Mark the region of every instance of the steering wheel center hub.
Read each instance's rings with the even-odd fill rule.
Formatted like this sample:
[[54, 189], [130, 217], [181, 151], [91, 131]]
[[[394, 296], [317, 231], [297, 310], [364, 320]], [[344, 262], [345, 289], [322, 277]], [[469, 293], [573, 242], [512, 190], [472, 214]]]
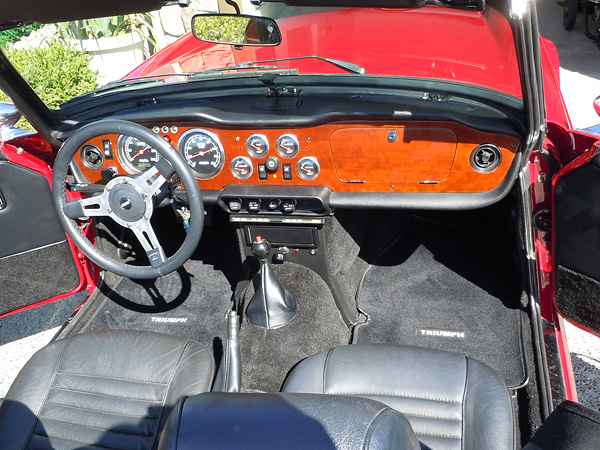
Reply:
[[142, 194], [141, 194], [132, 186], [128, 184], [122, 183], [113, 187], [110, 192], [108, 198], [110, 207], [114, 215], [115, 215], [124, 222], [136, 222], [142, 219], [146, 213], [146, 202]]

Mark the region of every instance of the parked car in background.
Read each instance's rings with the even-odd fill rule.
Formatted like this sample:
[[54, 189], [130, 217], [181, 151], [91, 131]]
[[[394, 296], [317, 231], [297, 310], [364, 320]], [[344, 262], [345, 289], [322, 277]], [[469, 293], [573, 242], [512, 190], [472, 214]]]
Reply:
[[[598, 144], [595, 135], [573, 130], [560, 91], [559, 64], [554, 44], [538, 35], [534, 1], [276, 0], [257, 2], [252, 15], [210, 13], [193, 16], [192, 31], [141, 64], [126, 76], [64, 102], [59, 109], [48, 109], [5, 55], [0, 53], [0, 86], [38, 132], [4, 139], [0, 147], [0, 309], [4, 316], [88, 291], [85, 299], [51, 344], [37, 354], [22, 371], [0, 407], [0, 440], [6, 448], [185, 448], [203, 441], [209, 448], [263, 448], [594, 449], [600, 417], [578, 404], [563, 326], [563, 317], [594, 333], [600, 333], [599, 268]], [[151, 11], [166, 3], [156, 0], [94, 3], [29, 0], [0, 11], [2, 27]]]

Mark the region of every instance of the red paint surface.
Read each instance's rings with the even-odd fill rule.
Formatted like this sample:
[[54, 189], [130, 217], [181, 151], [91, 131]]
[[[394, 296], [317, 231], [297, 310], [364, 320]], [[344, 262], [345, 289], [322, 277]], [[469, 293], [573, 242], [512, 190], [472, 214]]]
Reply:
[[[151, 74], [191, 72], [249, 61], [312, 55], [334, 58], [355, 63], [366, 69], [367, 74], [392, 75], [441, 79], [483, 86], [521, 98], [521, 87], [511, 27], [506, 19], [490, 6], [483, 12], [456, 10], [433, 5], [416, 9], [378, 9], [350, 8], [302, 15], [276, 20], [282, 32], [282, 43], [275, 47], [245, 47], [241, 50], [234, 50], [232, 46], [199, 42], [189, 33], [145, 62], [129, 74], [125, 78]], [[302, 73], [345, 73], [341, 69], [324, 62], [312, 59], [276, 63], [282, 66], [297, 68]]]

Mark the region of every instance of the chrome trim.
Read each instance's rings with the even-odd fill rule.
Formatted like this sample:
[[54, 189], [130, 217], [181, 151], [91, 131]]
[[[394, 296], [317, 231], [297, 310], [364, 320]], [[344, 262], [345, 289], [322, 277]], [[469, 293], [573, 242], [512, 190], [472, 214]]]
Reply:
[[529, 301], [531, 316], [532, 335], [537, 374], [540, 385], [540, 403], [543, 419], [547, 418], [552, 411], [553, 407], [550, 378], [548, 370], [548, 364], [544, 344], [539, 300], [537, 262], [534, 237], [533, 212], [532, 205], [529, 166], [525, 165], [519, 175], [521, 191], [521, 199], [526, 257], [527, 261], [527, 276]]

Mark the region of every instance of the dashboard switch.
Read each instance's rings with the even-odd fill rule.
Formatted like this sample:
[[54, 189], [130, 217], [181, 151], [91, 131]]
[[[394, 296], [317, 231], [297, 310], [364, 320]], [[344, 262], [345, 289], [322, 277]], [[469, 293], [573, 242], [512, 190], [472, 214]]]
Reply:
[[278, 200], [276, 200], [272, 199], [274, 200], [269, 200], [267, 205], [267, 209], [271, 211], [276, 210], [279, 205], [279, 204]]
[[260, 209], [260, 202], [257, 200], [250, 200], [248, 203], [248, 211], [253, 212], [258, 212]]
[[283, 164], [282, 168], [283, 174], [283, 179], [286, 180], [292, 180], [292, 168], [291, 164]]
[[268, 172], [275, 173], [278, 169], [280, 164], [278, 159], [277, 158], [273, 156], [269, 156], [266, 161], [265, 165]]
[[258, 164], [258, 170], [259, 180], [267, 180], [268, 176], [267, 171], [265, 164]]
[[108, 159], [114, 159], [114, 157], [112, 147], [112, 142], [108, 139], [103, 139], [102, 142], [103, 149], [105, 158]]
[[283, 201], [282, 202], [282, 208], [283, 212], [287, 213], [291, 213], [294, 212], [295, 208], [295, 205], [293, 201], [291, 200], [285, 200]]
[[276, 263], [280, 264], [284, 263], [287, 259], [287, 255], [289, 251], [287, 247], [282, 247], [278, 249], [274, 252], [273, 258], [273, 262]]
[[228, 205], [230, 211], [235, 212], [240, 211], [242, 206], [241, 201], [238, 199], [231, 199], [233, 200], [229, 200]]

